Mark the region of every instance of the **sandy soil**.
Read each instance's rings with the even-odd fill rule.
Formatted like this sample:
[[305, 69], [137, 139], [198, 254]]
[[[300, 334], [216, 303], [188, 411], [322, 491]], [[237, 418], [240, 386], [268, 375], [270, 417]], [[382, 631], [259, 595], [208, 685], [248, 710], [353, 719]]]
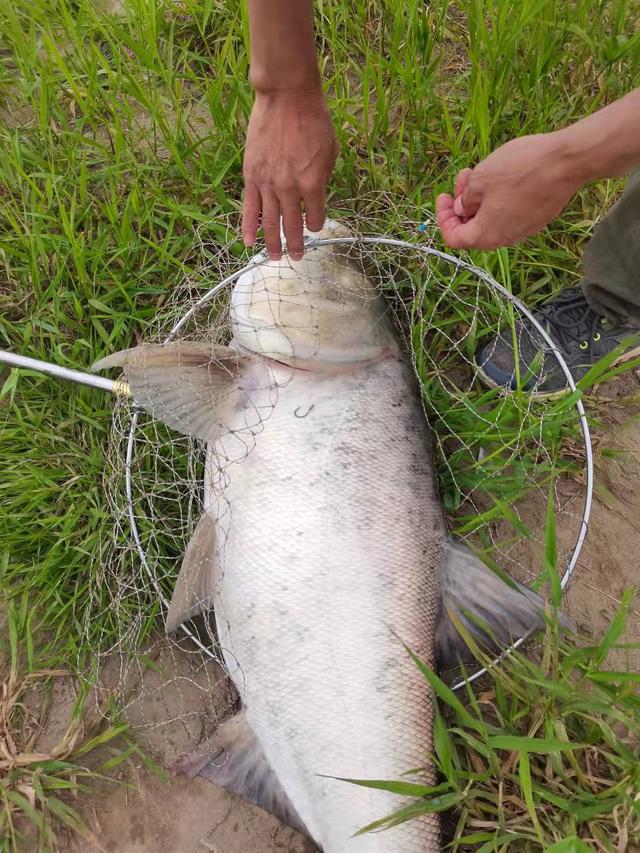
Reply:
[[[597, 639], [605, 631], [614, 615], [624, 592], [630, 587], [640, 586], [640, 372], [625, 375], [608, 384], [603, 384], [588, 407], [604, 424], [592, 433], [595, 475], [594, 498], [587, 536], [565, 598], [565, 608], [580, 631]], [[574, 549], [578, 518], [582, 513], [584, 486], [582, 482], [567, 479], [558, 485], [557, 505], [564, 508], [557, 518], [557, 541], [559, 564], [563, 568]], [[515, 576], [525, 581], [529, 572], [539, 573], [540, 544], [520, 540], [510, 553], [518, 567], [504, 566]], [[520, 515], [530, 529], [544, 532], [546, 508], [546, 496], [537, 492], [519, 505]], [[631, 653], [613, 652], [609, 661], [610, 668], [640, 671], [640, 650]], [[628, 620], [625, 642], [640, 643], [640, 596], [636, 595]]]
[[128, 781], [138, 790], [128, 791], [121, 788], [94, 802], [86, 816], [98, 840], [95, 845], [83, 839], [75, 842], [68, 849], [78, 853], [91, 850], [113, 853], [224, 853], [255, 851], [259, 853], [309, 853], [316, 848], [299, 835], [257, 807], [246, 803], [202, 779], [174, 779], [167, 783], [143, 771], [132, 771]]
[[[139, 759], [130, 762], [125, 774], [129, 786], [104, 786], [82, 804], [80, 809], [95, 835], [95, 844], [83, 839], [69, 840], [64, 849], [79, 853], [90, 849], [121, 853], [178, 853], [246, 853], [249, 849], [265, 853], [309, 853], [316, 849], [310, 842], [257, 808], [201, 779], [190, 780], [170, 774], [177, 760], [192, 750], [215, 747], [216, 724], [232, 711], [235, 699], [220, 671], [212, 664], [202, 667], [193, 656], [160, 643], [154, 654], [154, 668], [144, 676], [144, 693], [128, 707], [126, 715], [135, 726], [141, 746], [168, 772], [166, 781], [149, 771]], [[601, 388], [597, 398], [598, 416], [606, 419], [607, 427], [594, 435], [597, 485], [588, 537], [567, 596], [567, 610], [582, 631], [598, 636], [605, 630], [625, 589], [640, 579], [640, 378], [631, 374]], [[544, 495], [535, 495], [521, 505], [522, 518], [531, 528], [542, 529], [546, 509]], [[568, 481], [560, 484], [559, 499], [576, 518], [585, 489], [580, 482]], [[43, 738], [56, 739], [56, 720], [73, 699], [73, 691], [63, 682], [52, 706], [57, 709]], [[534, 568], [541, 546], [522, 541], [511, 551], [515, 562]], [[560, 553], [570, 553], [575, 539], [575, 523], [565, 529], [560, 521], [558, 532]], [[640, 600], [635, 601], [625, 640], [640, 641]], [[615, 668], [640, 668], [640, 652], [614, 661]]]

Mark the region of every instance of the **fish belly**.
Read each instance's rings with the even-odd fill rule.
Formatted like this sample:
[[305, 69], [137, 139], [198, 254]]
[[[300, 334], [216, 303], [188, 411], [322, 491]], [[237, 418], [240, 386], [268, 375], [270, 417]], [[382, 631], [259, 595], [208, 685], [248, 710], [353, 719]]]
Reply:
[[[439, 606], [439, 564], [446, 531], [433, 468], [430, 439], [410, 367], [393, 357], [352, 373], [328, 377], [284, 368], [276, 399], [242, 460], [231, 463], [207, 485], [206, 507], [219, 518], [218, 577], [215, 605], [217, 627], [227, 666], [245, 704], [248, 720], [298, 814], [325, 853], [422, 853], [440, 849], [438, 816], [426, 816], [386, 831], [353, 838], [358, 829], [410, 802], [387, 792], [356, 786], [335, 778], [397, 780], [410, 769], [426, 768], [416, 781], [433, 782], [432, 747], [434, 701], [426, 682], [408, 656], [405, 645], [433, 666], [433, 638]], [[234, 454], [225, 454], [225, 438], [214, 451], [215, 458], [237, 457], [237, 436], [233, 436]]]

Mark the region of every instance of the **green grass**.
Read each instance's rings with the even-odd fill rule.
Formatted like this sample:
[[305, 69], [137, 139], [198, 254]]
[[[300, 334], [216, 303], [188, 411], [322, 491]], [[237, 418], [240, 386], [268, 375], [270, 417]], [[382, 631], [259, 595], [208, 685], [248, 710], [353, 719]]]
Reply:
[[442, 782], [429, 789], [408, 775], [406, 780], [388, 783], [360, 780], [360, 784], [394, 791], [408, 798], [407, 806], [368, 828], [389, 827], [431, 812], [450, 812], [450, 850], [507, 853], [514, 851], [552, 851], [556, 853], [582, 853], [625, 850], [640, 842], [640, 761], [640, 703], [637, 691], [640, 674], [612, 670], [607, 659], [612, 650], [624, 648], [620, 641], [632, 597], [628, 593], [603, 640], [594, 645], [559, 644], [552, 623], [536, 660], [517, 652], [486, 674], [480, 692], [467, 687], [466, 694], [456, 694], [416, 658], [417, 664], [441, 701], [434, 731], [434, 757]]
[[[241, 2], [185, 0], [180, 3], [132, 0], [117, 15], [88, 0], [0, 0], [0, 347], [82, 369], [114, 349], [129, 345], [145, 328], [181, 276], [191, 270], [194, 229], [202, 226], [215, 241], [220, 232], [211, 221], [239, 210], [243, 137], [253, 97], [247, 82], [247, 29]], [[318, 47], [342, 153], [332, 183], [332, 205], [393, 230], [404, 216], [431, 211], [436, 193], [451, 188], [455, 173], [513, 136], [556, 128], [616, 98], [640, 82], [639, 0], [467, 0], [425, 3], [418, 0], [318, 0]], [[28, 601], [30, 636], [36, 637], [32, 666], [57, 667], [90, 655], [92, 636], [86, 629], [88, 606], [94, 635], [108, 642], [116, 632], [99, 568], [101, 548], [111, 538], [103, 485], [112, 402], [100, 393], [22, 372], [19, 376], [0, 371], [0, 594]], [[581, 246], [621, 186], [617, 181], [586, 188], [547, 231], [518, 248], [476, 256], [475, 261], [531, 305], [579, 277]], [[495, 513], [518, 493], [536, 461], [505, 451], [477, 468], [468, 452], [447, 444], [455, 475], [442, 466], [443, 487], [449, 508], [456, 512], [466, 491], [487, 474], [486, 482], [498, 483]], [[473, 452], [496, 437], [523, 430], [519, 407], [504, 407], [491, 396], [464, 398], [442, 428], [453, 426]], [[436, 416], [450, 405], [425, 365], [421, 373]], [[545, 417], [550, 445], [558, 450], [565, 403]], [[389, 201], [352, 202], [372, 192], [387, 193]], [[491, 413], [481, 434], [476, 426], [479, 411]], [[558, 473], [556, 464], [538, 472], [543, 481]], [[510, 477], [496, 476], [510, 465]]]
[[[247, 82], [246, 27], [239, 4], [125, 4], [123, 16], [112, 16], [90, 3], [0, 3], [2, 42], [0, 157], [0, 343], [9, 349], [83, 368], [105, 353], [130, 344], [189, 265], [195, 227], [238, 208], [241, 191], [241, 150], [252, 96]], [[332, 186], [336, 206], [373, 190], [391, 193], [394, 208], [371, 211], [391, 223], [406, 210], [430, 209], [435, 193], [450, 186], [456, 171], [513, 135], [557, 127], [613, 98], [638, 82], [639, 35], [633, 31], [637, 2], [573, 3], [569, 24], [563, 3], [541, 0], [518, 4], [518, 15], [504, 2], [318, 4], [319, 42], [325, 60], [325, 76], [342, 151]], [[2, 583], [14, 591], [29, 590], [42, 623], [56, 626], [52, 646], [66, 657], [76, 654], [82, 610], [106, 520], [101, 483], [111, 402], [99, 393], [24, 374], [4, 387], [0, 444], [2, 520]], [[519, 248], [477, 258], [479, 262], [530, 303], [579, 276], [579, 247], [619, 185], [607, 184], [585, 190], [549, 231]]]

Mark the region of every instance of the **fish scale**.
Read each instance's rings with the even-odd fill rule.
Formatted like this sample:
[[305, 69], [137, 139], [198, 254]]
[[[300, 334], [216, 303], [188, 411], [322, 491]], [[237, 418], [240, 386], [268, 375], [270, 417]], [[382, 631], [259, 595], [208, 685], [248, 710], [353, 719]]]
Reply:
[[[411, 371], [400, 359], [391, 358], [344, 376], [319, 378], [311, 372], [276, 370], [275, 378], [281, 386], [275, 407], [243, 463], [226, 469], [230, 521], [221, 555], [221, 576], [214, 611], [221, 615], [217, 628], [228, 666], [247, 709], [247, 718], [302, 821], [325, 850], [411, 853], [439, 849], [438, 818], [431, 816], [382, 833], [349, 840], [358, 829], [407, 803], [398, 796], [323, 778], [321, 774], [359, 778], [398, 779], [411, 768], [426, 767], [428, 781], [434, 704], [427, 684], [401, 645], [403, 641], [432, 666], [434, 629], [439, 605], [438, 572], [446, 527], [436, 492], [427, 428]], [[217, 501], [208, 492], [206, 506], [213, 508]], [[227, 457], [222, 438], [220, 452]]]

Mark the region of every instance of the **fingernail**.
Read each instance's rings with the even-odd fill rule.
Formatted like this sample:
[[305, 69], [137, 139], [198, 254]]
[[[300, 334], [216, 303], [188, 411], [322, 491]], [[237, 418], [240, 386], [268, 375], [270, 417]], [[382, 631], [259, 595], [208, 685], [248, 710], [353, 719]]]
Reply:
[[464, 214], [464, 209], [461, 196], [458, 196], [454, 201], [454, 213], [458, 216], [462, 217]]

